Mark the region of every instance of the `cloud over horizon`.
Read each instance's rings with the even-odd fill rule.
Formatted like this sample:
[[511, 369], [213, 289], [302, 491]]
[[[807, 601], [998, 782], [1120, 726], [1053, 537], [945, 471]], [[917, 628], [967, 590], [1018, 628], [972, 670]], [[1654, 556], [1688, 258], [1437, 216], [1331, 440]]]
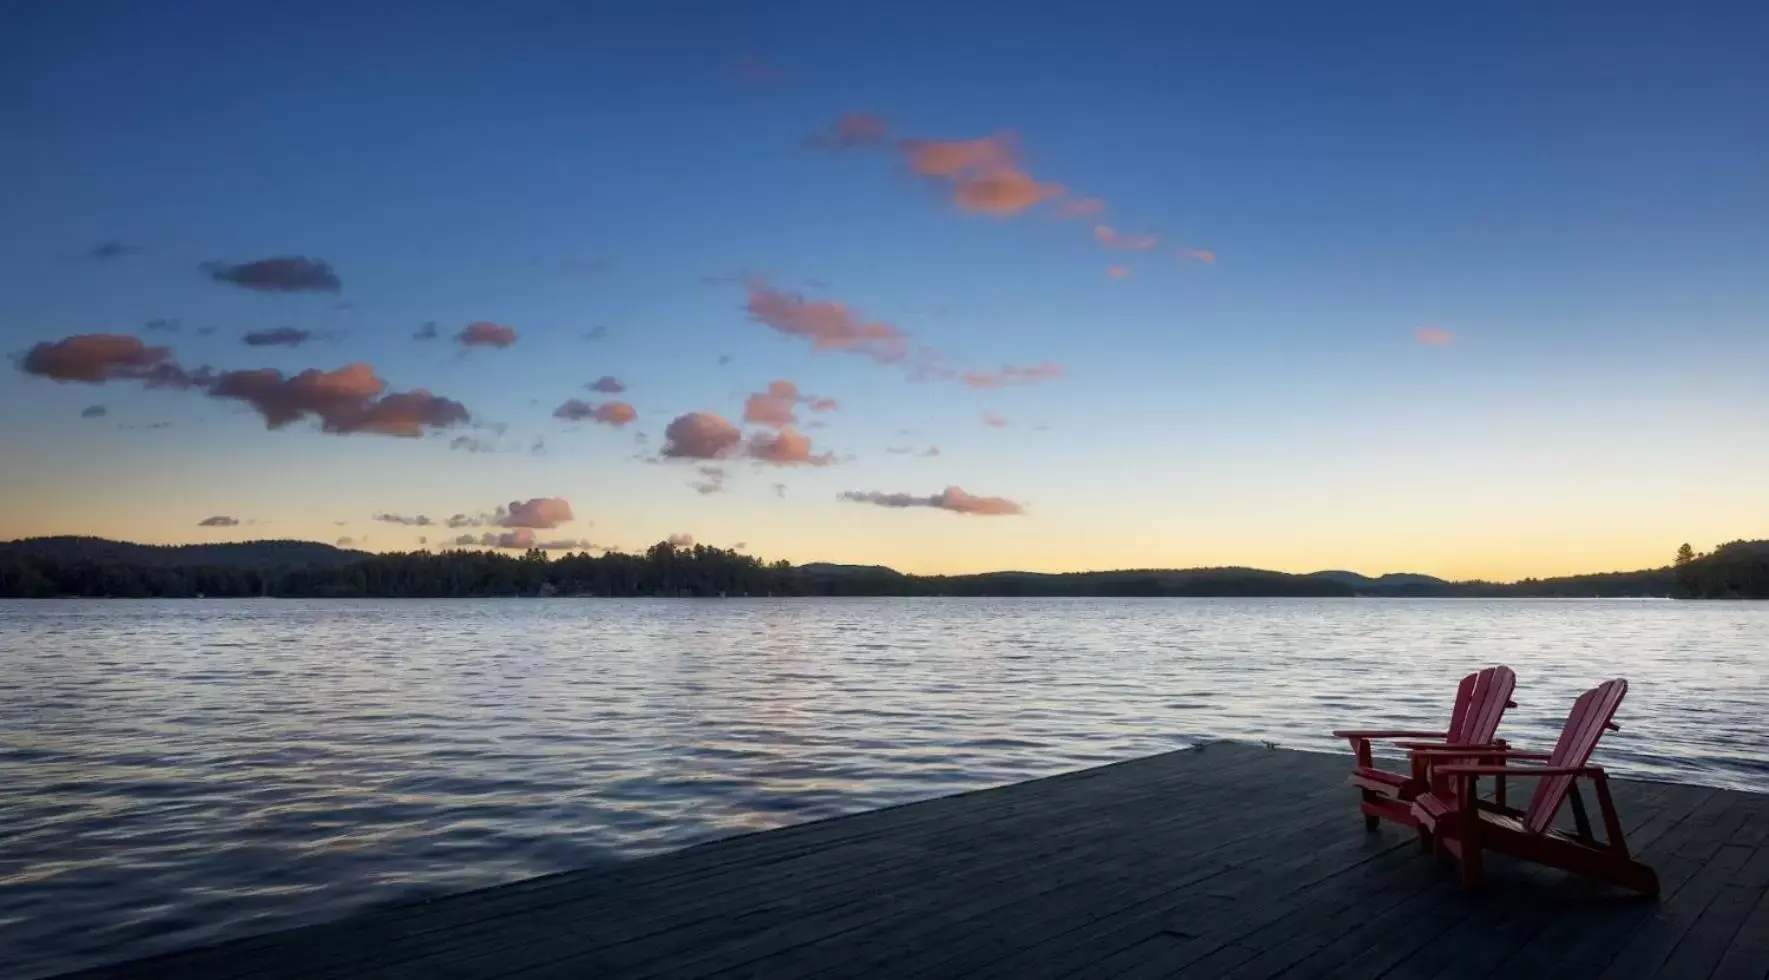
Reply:
[[1023, 506], [1005, 498], [973, 496], [956, 486], [949, 486], [939, 494], [924, 497], [903, 493], [892, 493], [848, 491], [839, 495], [840, 499], [851, 502], [865, 503], [893, 509], [920, 508], [939, 509], [958, 514], [974, 516], [1007, 516], [1023, 514]]
[[665, 443], [660, 453], [664, 458], [710, 460], [726, 458], [734, 452], [741, 443], [742, 435], [737, 428], [717, 414], [706, 412], [689, 412], [674, 419], [665, 429]]
[[234, 527], [240, 525], [241, 521], [236, 518], [228, 516], [211, 516], [198, 522], [198, 526], [203, 527]]
[[575, 519], [569, 502], [562, 498], [550, 498], [534, 498], [524, 501], [512, 501], [505, 507], [500, 509], [500, 515], [494, 522], [502, 527], [513, 528], [551, 529]]

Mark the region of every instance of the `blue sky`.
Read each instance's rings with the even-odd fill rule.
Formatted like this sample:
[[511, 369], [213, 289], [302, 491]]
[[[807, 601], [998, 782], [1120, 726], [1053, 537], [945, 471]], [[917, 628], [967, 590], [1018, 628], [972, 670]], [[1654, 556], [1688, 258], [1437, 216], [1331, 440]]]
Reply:
[[[1154, 3], [1103, 5], [572, 4], [80, 4], [16, 5], [0, 16], [1, 155], [0, 348], [14, 356], [76, 334], [137, 335], [187, 368], [329, 370], [364, 361], [395, 391], [421, 388], [463, 403], [474, 420], [413, 439], [323, 433], [306, 420], [272, 431], [246, 404], [114, 379], [98, 386], [11, 370], [0, 380], [1, 536], [89, 532], [156, 542], [295, 535], [402, 549], [439, 535], [373, 521], [374, 513], [474, 513], [514, 499], [564, 497], [578, 518], [548, 533], [633, 549], [674, 532], [792, 560], [880, 561], [916, 571], [1235, 563], [1510, 576], [1656, 564], [1677, 544], [1769, 535], [1769, 130], [1755, 121], [1769, 92], [1769, 15], [1746, 4], [1693, 16], [1645, 3], [1585, 12], [1528, 5], [1406, 11], [1299, 3], [1230, 10]], [[826, 467], [658, 458], [669, 422], [697, 410], [740, 424], [745, 398], [778, 378], [841, 403], [835, 412], [798, 415]], [[941, 352], [939, 378], [812, 345], [751, 317], [748, 277], [846, 307]], [[898, 142], [1000, 138], [1015, 172], [1065, 192], [1009, 213], [968, 210]], [[323, 259], [343, 281], [339, 292], [264, 293], [217, 281], [200, 267], [284, 256]], [[552, 410], [603, 374], [619, 377], [639, 418], [626, 427], [554, 421]], [[1023, 514], [991, 516], [840, 500], [849, 491], [935, 496], [949, 486], [1022, 504]], [[963, 385], [962, 371], [1059, 364], [1061, 379], [991, 390]], [[839, 151], [806, 145], [849, 113], [879, 119], [884, 139]], [[449, 338], [474, 320], [514, 327], [512, 347], [467, 349]], [[316, 334], [298, 348], [245, 346], [242, 335], [288, 325]], [[1094, 225], [1160, 240], [1143, 252], [1104, 247]], [[696, 492], [700, 464], [727, 472], [721, 493]], [[1105, 202], [1099, 216], [1059, 216], [1085, 197]], [[504, 451], [450, 450], [463, 433]], [[132, 249], [109, 260], [90, 257], [106, 241]]]

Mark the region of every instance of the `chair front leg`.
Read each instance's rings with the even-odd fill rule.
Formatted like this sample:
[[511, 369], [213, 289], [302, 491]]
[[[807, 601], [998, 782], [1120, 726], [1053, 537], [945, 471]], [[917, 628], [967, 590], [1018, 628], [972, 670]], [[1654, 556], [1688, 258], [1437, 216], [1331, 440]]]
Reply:
[[1608, 787], [1606, 773], [1599, 769], [1591, 772], [1590, 776], [1605, 827], [1606, 842], [1610, 850], [1623, 858], [1629, 858], [1629, 853], [1620, 819]]
[[1481, 851], [1481, 819], [1478, 807], [1478, 777], [1469, 773], [1460, 777], [1459, 812], [1459, 824], [1457, 831], [1461, 847], [1460, 861], [1464, 889], [1477, 890], [1483, 885], [1483, 863]]

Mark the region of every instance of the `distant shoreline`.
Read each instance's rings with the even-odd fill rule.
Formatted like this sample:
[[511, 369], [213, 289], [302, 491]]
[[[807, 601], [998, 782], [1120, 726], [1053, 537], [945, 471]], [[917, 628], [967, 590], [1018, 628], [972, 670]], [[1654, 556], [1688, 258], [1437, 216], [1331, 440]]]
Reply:
[[1733, 542], [1705, 555], [1683, 547], [1674, 566], [1511, 582], [1452, 581], [1418, 573], [1391, 573], [1373, 577], [1344, 570], [1292, 573], [1241, 567], [1123, 570], [1058, 573], [1003, 571], [964, 575], [913, 575], [882, 566], [771, 562], [734, 550], [660, 542], [638, 554], [581, 552], [554, 557], [536, 548], [520, 553], [484, 550], [369, 554], [306, 541], [262, 541], [209, 545], [151, 546], [94, 538], [34, 538], [0, 545], [0, 596], [22, 598], [480, 598], [503, 597], [670, 598], [858, 596], [940, 597], [1445, 598], [1677, 598], [1736, 599], [1769, 598], [1769, 542]]

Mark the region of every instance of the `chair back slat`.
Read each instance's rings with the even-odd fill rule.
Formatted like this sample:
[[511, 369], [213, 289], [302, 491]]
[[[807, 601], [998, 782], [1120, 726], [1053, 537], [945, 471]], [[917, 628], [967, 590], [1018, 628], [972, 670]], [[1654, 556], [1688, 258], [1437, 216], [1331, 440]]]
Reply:
[[1452, 712], [1452, 716], [1448, 727], [1446, 741], [1453, 743], [1463, 741], [1460, 734], [1466, 725], [1473, 694], [1481, 672], [1474, 672], [1463, 677], [1458, 685]]
[[1504, 665], [1484, 669], [1471, 676], [1473, 680], [1465, 711], [1458, 727], [1453, 721], [1448, 742], [1464, 744], [1478, 744], [1491, 742], [1507, 708], [1511, 707], [1516, 678], [1512, 670]]
[[[1614, 716], [1627, 691], [1627, 680], [1618, 678], [1605, 682], [1581, 695], [1575, 703], [1547, 763], [1549, 767], [1581, 767], [1587, 764], [1605, 730], [1612, 726]], [[1525, 816], [1525, 826], [1534, 833], [1542, 833], [1551, 825], [1575, 778], [1569, 775], [1541, 777]]]

